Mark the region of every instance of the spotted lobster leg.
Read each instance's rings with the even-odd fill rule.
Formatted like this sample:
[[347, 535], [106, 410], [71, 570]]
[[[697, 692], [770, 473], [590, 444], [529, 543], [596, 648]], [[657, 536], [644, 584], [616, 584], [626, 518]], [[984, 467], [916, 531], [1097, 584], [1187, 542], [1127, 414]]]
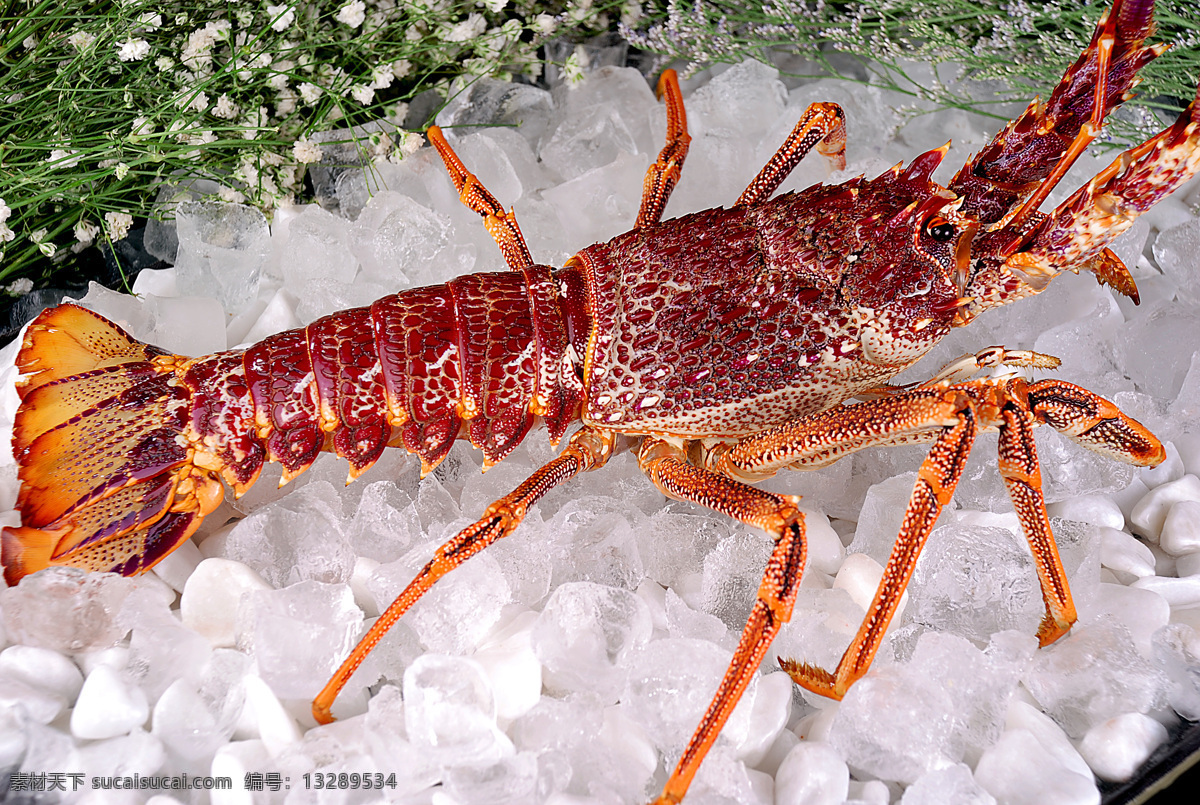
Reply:
[[1093, 450], [1143, 467], [1157, 464], [1166, 456], [1159, 440], [1100, 396], [1066, 382], [987, 379], [955, 384], [938, 383], [880, 399], [817, 413], [709, 452], [702, 468], [689, 463], [682, 450], [649, 438], [638, 456], [643, 469], [666, 495], [703, 505], [768, 531], [776, 540], [754, 607], [733, 658], [702, 721], [691, 738], [656, 804], [678, 803], [783, 623], [790, 618], [805, 558], [803, 521], [792, 498], [764, 492], [744, 483], [768, 477], [783, 468], [816, 468], [865, 447], [934, 442], [921, 468], [881, 584], [860, 629], [833, 673], [789, 659], [779, 662], [798, 684], [813, 692], [838, 699], [868, 670], [940, 511], [950, 500], [978, 431], [999, 429], [1000, 469], [1035, 559], [1046, 611], [1037, 636], [1043, 646], [1066, 634], [1077, 616], [1047, 518], [1032, 429], [1046, 423]]

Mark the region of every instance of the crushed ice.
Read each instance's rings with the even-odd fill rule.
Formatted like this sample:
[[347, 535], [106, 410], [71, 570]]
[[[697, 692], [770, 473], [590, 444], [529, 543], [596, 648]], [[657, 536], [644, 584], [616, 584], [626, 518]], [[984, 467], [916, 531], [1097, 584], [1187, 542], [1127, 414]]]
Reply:
[[[344, 486], [345, 464], [329, 455], [282, 492], [268, 471], [252, 493], [212, 515], [198, 539], [142, 580], [49, 570], [0, 595], [0, 770], [209, 775], [283, 774], [291, 789], [213, 798], [213, 802], [316, 802], [303, 777], [317, 772], [394, 774], [394, 795], [441, 803], [640, 803], [657, 792], [699, 719], [732, 652], [770, 546], [765, 536], [700, 508], [665, 501], [626, 454], [550, 493], [515, 534], [442, 581], [380, 644], [334, 707], [340, 722], [316, 728], [307, 704], [348, 648], [437, 547], [555, 453], [535, 431], [511, 458], [482, 476], [480, 456], [461, 442], [435, 473], [419, 483], [416, 459], [390, 454], [354, 485]], [[947, 338], [907, 379], [926, 378], [948, 360], [992, 344], [1043, 350], [1063, 358], [1062, 376], [1110, 396], [1171, 443], [1164, 467], [1138, 473], [1041, 431], [1038, 442], [1052, 515], [1081, 615], [1073, 633], [1042, 651], [1033, 636], [1042, 611], [1032, 561], [995, 471], [995, 439], [981, 438], [951, 507], [943, 516], [873, 670], [839, 703], [799, 694], [773, 664], [776, 653], [833, 666], [861, 619], [898, 526], [922, 452], [916, 448], [867, 451], [815, 473], [782, 475], [768, 488], [805, 495], [813, 546], [795, 614], [698, 775], [687, 802], [1096, 802], [1096, 780], [1124, 780], [1180, 722], [1200, 716], [1200, 359], [1200, 223], [1196, 183], [1157, 206], [1113, 246], [1136, 275], [1144, 303], [1136, 308], [1085, 278], [1064, 277], [1039, 297], [991, 313]], [[154, 222], [146, 241], [177, 268], [139, 276], [138, 299], [95, 288], [83, 302], [146, 340], [189, 355], [232, 347], [410, 286], [504, 266], [478, 217], [461, 206], [435, 154], [428, 148], [400, 163], [325, 173], [323, 206], [280, 210], [270, 227], [252, 209], [200, 201], [192, 190], [162, 191], [161, 203], [176, 203], [176, 229]], [[483, 82], [445, 110], [439, 122], [473, 124], [466, 135], [447, 129], [464, 162], [517, 217], [537, 260], [557, 264], [581, 247], [628, 229], [637, 210], [643, 174], [664, 138], [664, 111], [635, 70], [603, 68], [570, 92]], [[693, 148], [665, 217], [731, 202], [813, 100], [836, 100], [848, 113], [848, 170], [833, 180], [884, 168], [955, 137], [952, 164], [985, 141], [994, 124], [953, 110], [902, 120], [893, 109], [913, 100], [833, 81], [783, 84], [773, 68], [750, 63], [704, 73], [686, 88]], [[800, 164], [784, 191], [830, 178], [819, 158]], [[15, 406], [12, 346], [4, 354], [4, 430]], [[1071, 189], [1103, 164], [1089, 154], [1062, 185]], [[15, 471], [5, 455], [0, 501], [15, 501]], [[157, 803], [206, 800], [199, 794], [155, 798]]]

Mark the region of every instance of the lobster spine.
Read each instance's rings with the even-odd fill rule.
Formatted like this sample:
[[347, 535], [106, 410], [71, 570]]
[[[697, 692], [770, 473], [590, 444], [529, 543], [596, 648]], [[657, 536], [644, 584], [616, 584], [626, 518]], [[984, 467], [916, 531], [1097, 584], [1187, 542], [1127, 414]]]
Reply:
[[[190, 536], [224, 496], [219, 477], [239, 496], [257, 480], [267, 460], [281, 463], [284, 483], [303, 472], [324, 449], [349, 460], [351, 480], [374, 464], [386, 446], [402, 446], [419, 455], [426, 473], [442, 460], [460, 434], [481, 448], [488, 464], [502, 460], [524, 437], [540, 415], [556, 441], [579, 415], [583, 391], [569, 339], [568, 312], [577, 320], [586, 309], [580, 284], [559, 280], [547, 266], [532, 266], [523, 270], [461, 276], [444, 285], [405, 290], [362, 307], [331, 314], [300, 329], [278, 333], [247, 349], [188, 359], [141, 344], [110, 321], [71, 304], [45, 311], [30, 327], [17, 362], [23, 374], [31, 374], [22, 390], [23, 408], [13, 427], [22, 483], [20, 509], [29, 514], [21, 528], [5, 528], [1, 544], [8, 583], [50, 565], [73, 565], [130, 574], [145, 571]], [[591, 322], [574, 321], [575, 330], [585, 337]]]

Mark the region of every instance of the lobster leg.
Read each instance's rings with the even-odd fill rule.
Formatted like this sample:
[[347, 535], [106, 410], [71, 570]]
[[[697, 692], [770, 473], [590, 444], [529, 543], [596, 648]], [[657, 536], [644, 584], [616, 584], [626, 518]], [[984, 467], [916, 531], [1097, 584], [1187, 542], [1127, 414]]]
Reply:
[[810, 105], [785, 141], [737, 200], [736, 205], [749, 206], [770, 198], [804, 156], [815, 146], [818, 152], [828, 160], [832, 171], [845, 169], [845, 150], [846, 140], [845, 117], [843, 110], [836, 103], [818, 102]]
[[774, 536], [775, 546], [767, 565], [755, 604], [727, 670], [700, 724], [690, 740], [656, 803], [664, 805], [682, 800], [702, 761], [730, 716], [783, 624], [790, 619], [806, 558], [806, 543], [803, 516], [796, 506], [797, 498], [764, 491], [689, 463], [681, 448], [647, 437], [639, 453], [639, 465], [657, 487], [670, 497], [702, 504], [748, 524], [761, 528]]
[[369, 653], [395, 623], [443, 576], [496, 541], [512, 533], [532, 506], [550, 490], [581, 472], [603, 466], [613, 451], [614, 433], [585, 427], [574, 434], [565, 450], [557, 457], [536, 471], [510, 494], [490, 505], [482, 518], [442, 545], [433, 558], [376, 621], [313, 701], [312, 712], [318, 723], [326, 724], [333, 721], [331, 707], [338, 694]]
[[444, 137], [439, 126], [430, 126], [426, 133], [428, 138], [440, 155], [464, 205], [483, 216], [485, 226], [497, 244], [510, 268], [516, 272], [535, 264], [512, 211], [505, 212], [503, 206], [464, 165]]
[[667, 112], [667, 125], [666, 142], [656, 161], [648, 170], [644, 178], [642, 199], [635, 225], [639, 229], [659, 223], [668, 200], [681, 175], [681, 170], [689, 148], [691, 138], [687, 131], [686, 115], [676, 71], [668, 68], [661, 76], [657, 88], [657, 94], [664, 99]]

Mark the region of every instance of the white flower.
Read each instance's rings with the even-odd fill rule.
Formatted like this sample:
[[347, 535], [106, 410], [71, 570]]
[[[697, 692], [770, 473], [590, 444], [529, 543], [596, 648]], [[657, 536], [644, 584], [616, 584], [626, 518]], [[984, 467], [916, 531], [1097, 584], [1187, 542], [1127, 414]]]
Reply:
[[289, 88], [279, 92], [276, 97], [275, 106], [275, 111], [278, 116], [282, 118], [289, 116], [295, 110], [296, 104], [296, 94]]
[[508, 0], [483, 0], [483, 4], [490, 12], [497, 13], [503, 10], [508, 4]]
[[283, 72], [273, 72], [267, 82], [268, 86], [276, 90], [283, 90], [287, 88], [289, 77], [287, 73]]
[[181, 61], [189, 68], [194, 70], [208, 66], [211, 62], [211, 50], [216, 40], [216, 32], [206, 27], [194, 31], [189, 34], [187, 43], [180, 55]]
[[467, 19], [458, 23], [444, 35], [444, 39], [449, 42], [464, 42], [473, 39], [481, 34], [486, 29], [486, 21], [479, 13], [471, 13]]
[[78, 150], [72, 149], [53, 149], [45, 161], [51, 163], [56, 169], [64, 169], [73, 167], [78, 164], [80, 159]]
[[123, 180], [128, 174], [130, 169], [127, 163], [119, 162], [115, 165], [114, 174], [118, 180]]
[[155, 128], [154, 124], [146, 117], [140, 116], [135, 118], [132, 124], [131, 131], [132, 135], [137, 136], [141, 136], [148, 135], [154, 132]]
[[151, 11], [147, 11], [139, 15], [138, 22], [139, 26], [149, 30], [154, 30], [158, 28], [162, 25], [162, 18], [161, 14]]
[[121, 44], [118, 51], [119, 59], [124, 62], [135, 61], [140, 61], [150, 52], [150, 44], [144, 39], [139, 38], [128, 40]]
[[15, 237], [15, 232], [4, 223], [0, 223], [0, 242], [7, 242], [12, 241]]
[[[29, 293], [33, 290], [34, 286], [33, 282], [28, 278], [19, 278], [3, 288], [9, 294], [13, 296], [22, 296]], [[0, 251], [0, 260], [4, 254]]]
[[295, 17], [294, 9], [286, 5], [273, 5], [267, 4], [267, 11], [268, 17], [272, 20], [271, 25], [272, 29], [278, 32], [282, 32], [293, 24]]
[[0, 198], [0, 223], [5, 221], [11, 216], [11, 209], [5, 202], [3, 198]]
[[411, 62], [407, 60], [399, 60], [392, 63], [391, 68], [393, 74], [396, 79], [403, 79], [411, 70]]
[[588, 59], [581, 46], [578, 46], [567, 59], [563, 68], [563, 77], [566, 84], [570, 87], [575, 87], [581, 85], [585, 76], [584, 72]]
[[383, 89], [389, 87], [396, 78], [390, 65], [381, 65], [373, 68], [371, 86], [375, 89]]
[[129, 213], [109, 212], [104, 215], [109, 239], [113, 241], [117, 241], [123, 239], [127, 234], [133, 223], [133, 218]]
[[312, 105], [319, 99], [323, 92], [322, 88], [314, 84], [306, 82], [300, 85], [299, 89], [300, 95], [307, 104]]
[[235, 189], [224, 186], [221, 186], [218, 191], [218, 194], [221, 199], [227, 202], [240, 204], [245, 202], [245, 197], [243, 193]]
[[322, 158], [322, 153], [319, 145], [307, 139], [300, 139], [293, 145], [293, 155], [296, 160], [301, 163], [312, 163], [319, 162]]
[[411, 131], [406, 133], [404, 137], [399, 144], [398, 149], [404, 156], [409, 156], [415, 153], [424, 146], [424, 138], [420, 133]]
[[160, 56], [155, 61], [156, 68], [161, 72], [166, 72], [174, 68], [175, 64], [174, 60], [165, 56]]
[[37, 247], [41, 253], [47, 257], [53, 257], [58, 248], [54, 244], [46, 240], [48, 233], [48, 229], [44, 228], [37, 230], [30, 235], [30, 239]]
[[77, 31], [68, 37], [68, 43], [77, 51], [81, 52], [91, 46], [96, 41], [96, 36], [85, 31]]
[[33, 50], [36, 46], [38, 42], [37, 37], [32, 35], [23, 40], [22, 46], [29, 50]]
[[209, 99], [206, 93], [201, 91], [194, 96], [188, 105], [193, 110], [200, 112], [207, 110], [209, 103]]
[[100, 226], [80, 218], [74, 228], [74, 236], [77, 242], [84, 244], [91, 244], [100, 233]]
[[533, 25], [534, 30], [539, 34], [545, 36], [552, 34], [557, 27], [557, 22], [554, 16], [543, 13], [538, 15], [534, 18]]
[[373, 87], [366, 85], [358, 84], [351, 87], [351, 94], [354, 99], [362, 105], [366, 105], [370, 104], [374, 97], [375, 91]]
[[336, 17], [337, 20], [353, 28], [361, 26], [365, 19], [365, 3], [361, 0], [354, 0], [338, 10]]
[[237, 117], [240, 111], [237, 105], [231, 100], [227, 94], [222, 94], [213, 108], [211, 113], [215, 116], [221, 118], [231, 120]]

